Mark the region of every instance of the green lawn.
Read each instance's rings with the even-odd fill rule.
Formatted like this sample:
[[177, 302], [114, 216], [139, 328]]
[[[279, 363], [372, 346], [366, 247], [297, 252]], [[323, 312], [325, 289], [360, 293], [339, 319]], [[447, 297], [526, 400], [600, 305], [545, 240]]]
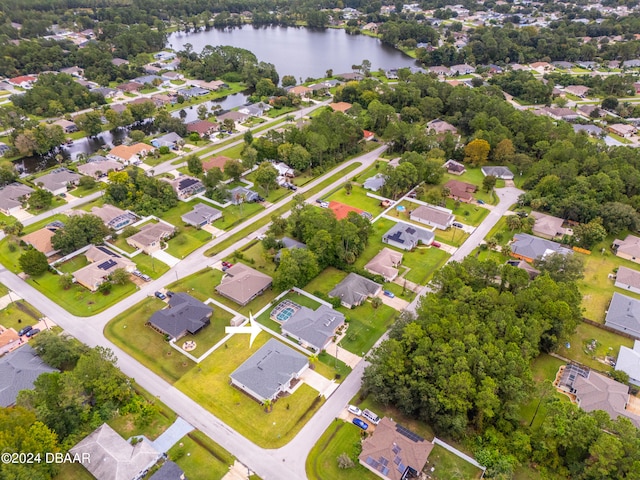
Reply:
[[85, 255], [79, 255], [63, 263], [56, 266], [57, 269], [65, 273], [72, 273], [80, 269], [89, 264], [89, 262]]
[[380, 200], [367, 196], [364, 188], [357, 186], [353, 187], [351, 194], [347, 195], [346, 189], [342, 186], [337, 190], [335, 191], [327, 197], [323, 198], [326, 200], [331, 200], [352, 206], [360, 209], [372, 214], [374, 217], [383, 212], [384, 208], [380, 204]]
[[263, 332], [257, 338], [252, 347], [248, 348], [248, 340], [246, 335], [236, 335], [226, 342], [224, 347], [214, 352], [196, 367], [187, 373], [174, 385], [189, 396], [248, 439], [262, 447], [277, 448], [289, 442], [322, 404], [323, 400], [314, 389], [305, 384], [301, 385], [294, 394], [279, 399], [274, 403], [272, 412], [267, 413], [260, 404], [229, 384], [229, 375], [272, 337]]
[[[340, 419], [335, 419], [333, 423], [329, 426], [312, 449], [306, 461], [306, 471], [308, 479], [313, 480], [377, 480], [378, 476], [359, 464], [358, 457], [361, 451], [361, 429], [351, 423], [347, 423]], [[346, 453], [355, 464], [353, 468], [345, 469], [339, 469], [337, 459], [342, 453]]]
[[460, 229], [453, 227], [451, 227], [446, 230], [435, 229], [434, 232], [436, 241], [448, 244], [457, 247], [461, 246], [465, 242], [469, 236], [469, 234]]
[[291, 107], [273, 108], [266, 112], [266, 116], [272, 118], [276, 118], [280, 116], [285, 115], [289, 113], [294, 112], [298, 110], [298, 108], [293, 106]]
[[91, 194], [101, 190], [106, 187], [105, 183], [100, 181], [96, 181], [94, 186], [91, 188], [86, 188], [78, 187], [68, 192], [72, 195], [76, 197], [83, 198]]
[[29, 304], [22, 300], [11, 303], [5, 308], [0, 311], [0, 325], [6, 328], [12, 328], [16, 330], [16, 332], [28, 325], [36, 323], [42, 316], [42, 314]]
[[[271, 276], [275, 273], [276, 265], [274, 261], [264, 256], [264, 249], [261, 241], [255, 240], [243, 247], [241, 251], [242, 261], [251, 267]], [[235, 252], [232, 256], [226, 259], [232, 263], [236, 262], [238, 258]]]
[[9, 291], [9, 290], [6, 286], [1, 283], [0, 284], [0, 297], [5, 296]]
[[223, 209], [223, 218], [215, 221], [212, 225], [223, 230], [227, 230], [231, 228], [254, 215], [259, 211], [263, 210], [264, 208], [260, 203], [244, 203], [237, 205], [231, 205]]
[[135, 256], [133, 260], [136, 264], [137, 268], [140, 272], [149, 276], [155, 279], [158, 278], [169, 270], [170, 267], [161, 261], [142, 253]]
[[482, 478], [482, 470], [438, 445], [435, 445], [429, 456], [426, 468], [434, 468], [434, 471], [430, 473], [432, 479], [437, 480], [465, 480]]
[[452, 210], [456, 218], [456, 220], [465, 224], [473, 226], [477, 226], [481, 224], [485, 217], [489, 214], [489, 210], [472, 204], [468, 204], [461, 202], [459, 206], [456, 209], [456, 202], [452, 199], [448, 198], [446, 201], [446, 207]]
[[339, 384], [351, 371], [351, 367], [347, 366], [343, 361], [323, 351], [318, 356], [318, 360], [315, 364], [315, 370], [320, 374], [329, 379], [335, 379]]
[[[239, 144], [224, 150], [223, 151], [218, 153], [218, 155], [225, 156], [234, 159], [240, 159], [242, 150], [244, 149], [244, 144], [243, 142], [239, 143]], [[238, 140], [237, 138], [233, 140]]]
[[347, 276], [347, 273], [332, 267], [328, 267], [307, 284], [304, 290], [313, 294], [319, 292], [326, 295], [337, 284]]
[[211, 240], [212, 236], [210, 232], [190, 226], [184, 225], [186, 226], [180, 227], [179, 233], [169, 240], [168, 243], [167, 252], [177, 258], [181, 259], [209, 241]]
[[30, 207], [25, 210], [34, 215], [39, 215], [43, 213], [48, 211], [66, 204], [67, 203], [65, 199], [58, 196], [54, 196], [51, 203], [48, 207], [40, 209], [35, 209]]
[[184, 437], [167, 452], [169, 459], [178, 464], [185, 473], [185, 477], [191, 480], [217, 480], [222, 478], [228, 473], [229, 467], [234, 461], [234, 457], [220, 446], [199, 431], [194, 431]]
[[368, 178], [372, 177], [378, 173], [382, 173], [386, 167], [388, 163], [383, 161], [377, 161], [374, 165], [360, 174], [355, 178], [355, 183], [363, 184]]
[[398, 315], [398, 312], [392, 308], [384, 304], [375, 309], [372, 307], [370, 302], [367, 302], [351, 310], [341, 307], [337, 310], [345, 315], [349, 322], [347, 333], [340, 343], [340, 346], [353, 353], [361, 356], [370, 350], [375, 343], [391, 325]]
[[88, 470], [83, 467], [81, 463], [72, 463], [66, 462], [58, 465], [58, 474], [52, 480], [66, 480], [70, 479], [77, 480], [94, 480], [95, 478]]
[[150, 166], [154, 167], [160, 164], [176, 158], [177, 154], [175, 152], [171, 152], [166, 154], [160, 155], [156, 158], [156, 157], [152, 155], [148, 155], [148, 156], [144, 158], [144, 163]]
[[[605, 356], [610, 356], [617, 359], [620, 346], [633, 347], [633, 340], [586, 323], [582, 322], [578, 326], [575, 333], [569, 338], [570, 348], [562, 344], [558, 350], [558, 354], [592, 368], [603, 371], [611, 371], [612, 367], [597, 360], [604, 360]], [[586, 347], [591, 344], [592, 340], [596, 340], [596, 348], [592, 350]]]
[[[105, 337], [124, 350], [168, 382], [173, 383], [195, 366], [193, 362], [173, 349], [160, 333], [145, 325], [152, 313], [164, 307], [165, 303], [151, 296], [109, 322], [104, 329]], [[214, 308], [214, 315], [219, 311]], [[212, 328], [214, 321], [211, 326], [205, 328]]]
[[[112, 240], [108, 243], [111, 243], [118, 248], [128, 253], [132, 253], [136, 251], [136, 248], [129, 245], [126, 240], [128, 240], [123, 236], [118, 236], [117, 240], [115, 241]], [[140, 230], [135, 227], [133, 228], [135, 228], [139, 231]]]

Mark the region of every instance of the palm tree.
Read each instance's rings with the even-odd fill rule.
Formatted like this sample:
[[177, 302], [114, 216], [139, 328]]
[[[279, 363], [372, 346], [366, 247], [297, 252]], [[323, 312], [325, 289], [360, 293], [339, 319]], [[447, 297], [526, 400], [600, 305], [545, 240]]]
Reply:
[[318, 360], [318, 355], [316, 354], [314, 354], [309, 357], [309, 365], [312, 370], [315, 370], [315, 364], [316, 364]]
[[266, 399], [263, 403], [264, 409], [265, 407], [265, 412], [269, 413], [270, 412], [272, 411], [272, 400], [270, 399]]

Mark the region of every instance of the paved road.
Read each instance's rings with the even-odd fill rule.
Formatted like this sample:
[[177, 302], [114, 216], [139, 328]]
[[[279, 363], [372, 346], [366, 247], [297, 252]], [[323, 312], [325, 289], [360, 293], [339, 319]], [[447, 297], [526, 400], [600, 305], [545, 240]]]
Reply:
[[[475, 230], [457, 251], [448, 259], [447, 263], [453, 261], [461, 261], [475, 249], [479, 246], [482, 241], [510, 207], [517, 202], [518, 197], [525, 192], [514, 187], [507, 187], [503, 188], [495, 189], [499, 199], [498, 205], [493, 208], [482, 223]], [[406, 309], [414, 314], [418, 305], [422, 297], [431, 290], [427, 284], [422, 289]]]
[[[265, 480], [294, 479], [305, 479], [304, 462], [311, 448], [339, 411], [360, 388], [361, 377], [365, 363], [361, 363], [334, 393], [320, 410], [308, 423], [296, 438], [286, 446], [278, 450], [264, 450], [243, 437], [183, 393], [169, 384], [105, 338], [103, 332], [106, 323], [118, 314], [128, 309], [163, 286], [193, 273], [223, 258], [250, 241], [253, 235], [242, 240], [211, 258], [205, 257], [203, 253], [213, 245], [242, 229], [293, 199], [289, 196], [194, 252], [160, 278], [145, 285], [138, 291], [107, 310], [91, 317], [78, 317], [72, 315], [41, 293], [4, 268], [0, 268], [0, 282], [28, 300], [34, 307], [53, 320], [70, 334], [90, 346], [99, 345], [113, 349], [118, 358], [118, 365], [123, 372], [132, 377], [144, 388], [159, 398], [180, 416], [232, 453], [242, 462], [258, 473]], [[349, 178], [367, 169], [387, 148], [383, 146], [375, 150], [343, 164], [343, 166], [358, 162], [362, 165], [349, 173]], [[299, 192], [305, 192], [334, 173], [330, 172], [322, 177], [300, 188]], [[312, 198], [324, 195], [347, 179], [341, 177]]]

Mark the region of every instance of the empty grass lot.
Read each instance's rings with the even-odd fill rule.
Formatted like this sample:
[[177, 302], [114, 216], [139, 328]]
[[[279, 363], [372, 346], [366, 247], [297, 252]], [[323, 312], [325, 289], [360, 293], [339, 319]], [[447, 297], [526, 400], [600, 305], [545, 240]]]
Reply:
[[215, 221], [212, 225], [223, 230], [227, 230], [242, 222], [265, 208], [260, 203], [243, 203], [239, 205], [230, 205], [222, 210], [223, 218]]
[[195, 366], [193, 362], [173, 349], [160, 333], [145, 325], [152, 313], [164, 307], [165, 303], [155, 298], [151, 297], [139, 303], [135, 306], [109, 322], [106, 326], [104, 332], [107, 338], [171, 384]]
[[374, 165], [360, 174], [355, 180], [356, 183], [363, 184], [368, 178], [372, 177], [378, 173], [383, 173], [387, 165], [387, 162], [381, 161], [377, 161]]
[[339, 202], [365, 211], [373, 215], [374, 217], [383, 212], [384, 208], [380, 206], [380, 200], [367, 196], [364, 188], [357, 186], [353, 187], [351, 194], [347, 194], [345, 189], [342, 185], [341, 187], [328, 196], [323, 198], [326, 200]]
[[[592, 368], [602, 371], [609, 371], [613, 368], [599, 360], [603, 360], [607, 356], [617, 357], [621, 346], [633, 347], [633, 340], [586, 323], [582, 322], [578, 326], [575, 333], [569, 338], [570, 348], [562, 344], [558, 350], [558, 354], [562, 356], [578, 362]], [[596, 340], [597, 344], [596, 348], [592, 351], [586, 348], [592, 340]]]
[[182, 226], [177, 234], [167, 242], [168, 246], [166, 252], [177, 258], [181, 259], [211, 240], [212, 236], [210, 232], [190, 226]]
[[[264, 250], [261, 241], [255, 240], [246, 245], [241, 249], [242, 261], [251, 267], [264, 273], [272, 276], [276, 270], [276, 266], [274, 261], [263, 256]], [[231, 260], [234, 264], [237, 260], [236, 252], [234, 252], [230, 258], [227, 258], [227, 261]]]
[[42, 314], [29, 304], [23, 301], [18, 301], [10, 304], [5, 308], [0, 311], [0, 325], [6, 328], [12, 328], [18, 331], [24, 327], [36, 323], [42, 316]]
[[489, 210], [476, 205], [460, 202], [460, 205], [456, 209], [456, 202], [452, 199], [448, 198], [446, 201], [446, 208], [452, 209], [457, 221], [461, 222], [468, 225], [475, 226], [480, 225], [489, 212]]
[[[306, 469], [307, 477], [311, 480], [373, 480], [380, 478], [358, 463], [358, 457], [360, 450], [359, 444], [361, 440], [361, 429], [353, 424], [345, 422], [340, 419], [335, 419], [323, 434], [312, 449], [306, 461]], [[347, 454], [355, 464], [354, 468], [344, 469], [339, 468], [337, 459], [343, 453]]]
[[428, 461], [425, 468], [429, 469], [433, 467], [434, 471], [430, 473], [432, 479], [437, 480], [466, 480], [482, 478], [482, 470], [438, 445], [435, 445], [429, 456]]
[[185, 477], [191, 480], [217, 480], [222, 478], [228, 473], [229, 467], [234, 461], [234, 457], [220, 446], [207, 437], [199, 431], [194, 431], [185, 436], [168, 451], [168, 458], [178, 464], [185, 473]]
[[264, 407], [244, 393], [229, 384], [229, 377], [232, 372], [252, 355], [272, 337], [264, 332], [258, 335], [252, 347], [248, 347], [247, 335], [235, 335], [226, 342], [225, 346], [215, 351], [195, 368], [187, 373], [174, 385], [219, 418], [224, 418], [226, 423], [241, 434], [261, 447], [270, 448], [278, 448], [288, 443], [323, 403], [317, 392], [306, 384], [301, 385], [293, 395], [278, 399], [274, 404], [271, 413], [265, 413]]
[[89, 264], [89, 263], [85, 255], [79, 255], [63, 263], [58, 264], [56, 268], [61, 271], [65, 273], [72, 273], [84, 267]]

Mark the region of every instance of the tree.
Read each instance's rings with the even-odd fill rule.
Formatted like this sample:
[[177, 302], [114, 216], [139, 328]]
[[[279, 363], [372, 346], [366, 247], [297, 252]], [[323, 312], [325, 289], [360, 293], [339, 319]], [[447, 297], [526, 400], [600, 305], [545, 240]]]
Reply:
[[89, 190], [95, 187], [96, 185], [96, 181], [93, 177], [89, 176], [82, 176], [78, 181], [78, 187], [85, 190]]
[[256, 183], [262, 187], [265, 192], [265, 196], [268, 196], [271, 188], [277, 187], [276, 180], [278, 176], [278, 172], [276, 168], [269, 162], [262, 162], [258, 167], [255, 173], [255, 177]]
[[288, 225], [287, 220], [277, 215], [273, 215], [271, 218], [271, 223], [268, 230], [268, 234], [278, 237], [282, 236], [286, 231]]
[[52, 244], [55, 249], [60, 250], [64, 256], [78, 249], [90, 244], [101, 244], [105, 236], [109, 234], [109, 230], [104, 224], [101, 218], [92, 214], [86, 214], [69, 217], [65, 224], [64, 228], [57, 230], [52, 238]]
[[231, 132], [235, 129], [235, 122], [234, 120], [230, 118], [226, 118], [223, 122], [224, 131]]
[[238, 160], [234, 159], [230, 159], [225, 163], [224, 168], [224, 173], [234, 180], [235, 182], [239, 181], [244, 170], [242, 163]]
[[40, 276], [48, 270], [49, 265], [45, 254], [33, 248], [30, 248], [20, 256], [18, 261], [24, 273], [31, 276]]
[[193, 175], [198, 176], [203, 173], [203, 167], [201, 159], [196, 155], [190, 155], [187, 159], [187, 167], [189, 172]]
[[64, 273], [64, 274], [60, 276], [58, 282], [59, 286], [65, 290], [68, 290], [73, 284], [73, 276], [69, 273]]
[[275, 94], [276, 90], [276, 87], [271, 79], [267, 78], [261, 78], [257, 83], [255, 87], [255, 96], [262, 98], [263, 97], [269, 97]]
[[606, 110], [613, 111], [617, 108], [619, 103], [617, 98], [615, 97], [607, 97], [601, 102], [601, 107]]
[[145, 137], [146, 136], [144, 132], [140, 130], [134, 130], [130, 131], [129, 136], [133, 142], [134, 142], [138, 143], [143, 141]]
[[319, 268], [315, 254], [308, 249], [300, 248], [294, 248], [292, 249], [282, 249], [280, 252], [280, 260], [278, 268], [275, 273], [273, 279], [273, 287], [279, 290], [286, 290], [296, 286], [302, 288], [319, 273]]
[[114, 272], [110, 274], [109, 278], [111, 282], [115, 285], [122, 285], [130, 281], [130, 274], [123, 268], [116, 268]]
[[495, 186], [497, 181], [497, 178], [493, 175], [488, 175], [483, 178], [483, 189], [487, 192], [491, 191]]
[[48, 330], [38, 335], [30, 342], [41, 358], [49, 365], [55, 368], [66, 370], [70, 370], [74, 368], [81, 355], [88, 351], [88, 347], [72, 337], [65, 335], [61, 335], [52, 331]]
[[493, 152], [493, 158], [496, 162], [501, 163], [510, 163], [515, 153], [515, 148], [512, 141], [509, 139], [502, 139], [497, 145]]
[[534, 261], [534, 266], [542, 272], [547, 273], [556, 282], [574, 282], [583, 278], [584, 272], [584, 262], [581, 256], [569, 254], [552, 253]]
[[508, 215], [506, 218], [506, 224], [510, 231], [519, 230], [522, 228], [522, 220], [520, 216], [516, 215]]
[[21, 235], [22, 232], [24, 227], [22, 223], [18, 221], [15, 222], [4, 226], [3, 228], [3, 232], [7, 235], [12, 235], [17, 236]]
[[347, 195], [350, 195], [352, 191], [353, 187], [353, 184], [349, 181], [345, 183], [344, 187]]
[[197, 111], [197, 115], [200, 120], [204, 120], [207, 118], [208, 114], [208, 109], [206, 105], [202, 104], [198, 107]]
[[92, 137], [97, 135], [102, 132], [103, 125], [102, 120], [102, 114], [96, 111], [91, 111], [79, 115], [74, 118], [74, 121], [79, 129], [85, 132], [88, 136]]
[[381, 298], [379, 297], [374, 297], [371, 301], [371, 305], [374, 310], [377, 310], [382, 304], [383, 303]]
[[615, 234], [625, 229], [633, 231], [637, 230], [640, 225], [640, 218], [636, 210], [630, 205], [617, 202], [608, 202], [601, 205], [599, 212], [603, 225], [608, 232], [612, 234]]
[[576, 241], [578, 246], [583, 248], [590, 249], [595, 245], [604, 240], [608, 234], [602, 223], [602, 218], [597, 217], [586, 224], [580, 224], [573, 227], [573, 237]]
[[41, 188], [37, 188], [30, 196], [28, 200], [29, 207], [33, 209], [39, 210], [48, 208], [52, 204], [53, 198], [53, 194], [47, 190]]
[[296, 81], [295, 76], [291, 75], [284, 75], [282, 78], [281, 83], [283, 87], [294, 86], [295, 86], [297, 82]]
[[490, 150], [490, 144], [486, 140], [480, 139], [475, 139], [470, 142], [465, 146], [464, 150], [465, 156], [464, 160], [477, 167], [486, 164]]

